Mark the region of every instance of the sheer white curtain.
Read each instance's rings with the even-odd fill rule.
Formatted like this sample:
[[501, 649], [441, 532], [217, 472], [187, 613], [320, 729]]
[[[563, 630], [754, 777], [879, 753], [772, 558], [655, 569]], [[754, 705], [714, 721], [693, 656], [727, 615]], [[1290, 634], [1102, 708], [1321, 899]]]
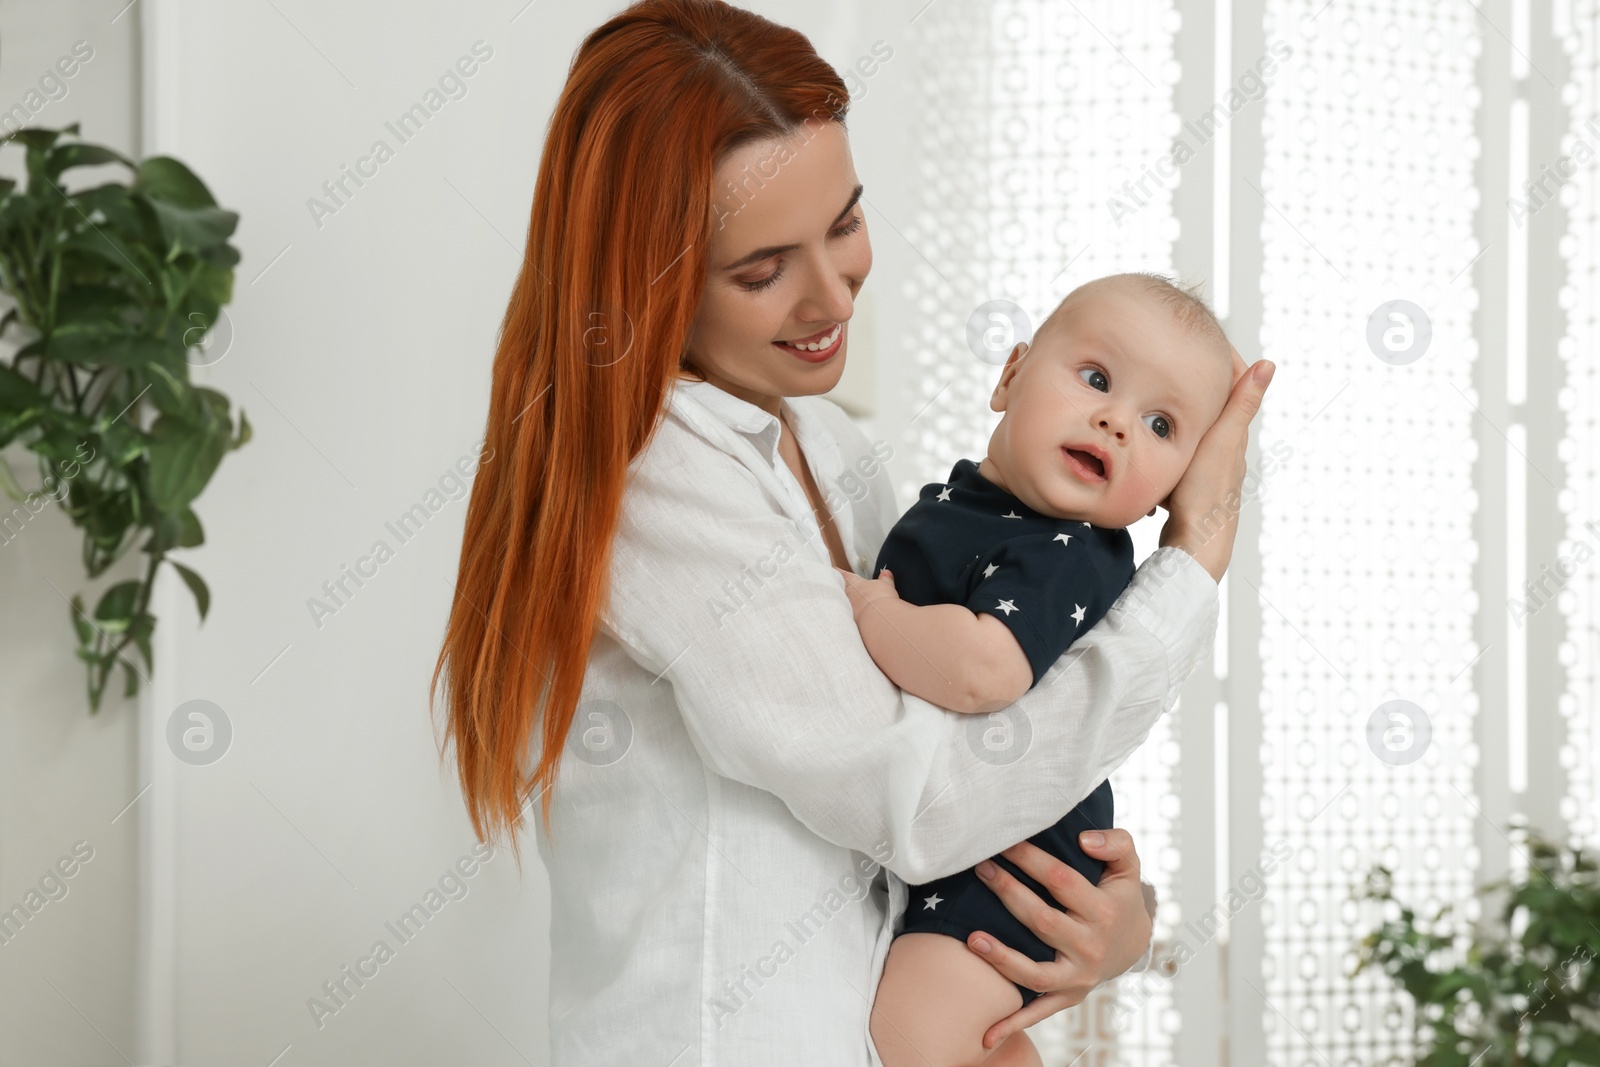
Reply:
[[[1254, 434], [1238, 547], [1226, 581], [1217, 654], [1114, 782], [1119, 824], [1132, 829], [1161, 900], [1155, 970], [1123, 979], [1034, 1030], [1049, 1063], [1200, 1064], [1380, 1063], [1406, 1050], [1411, 1006], [1378, 974], [1346, 977], [1373, 917], [1350, 894], [1374, 863], [1395, 868], [1397, 894], [1424, 909], [1471, 898], [1473, 887], [1519, 865], [1505, 825], [1518, 812], [1549, 834], [1597, 841], [1595, 688], [1600, 660], [1596, 410], [1596, 156], [1600, 154], [1600, 7], [1594, 3], [1265, 0], [1238, 3], [1086, 0], [916, 0], [867, 20], [896, 43], [895, 189], [867, 194], [892, 286], [879, 317], [905, 325], [879, 357], [882, 406], [904, 502], [961, 456], [980, 457], [997, 417], [986, 404], [999, 369], [989, 360], [1081, 281], [1123, 269], [1155, 269], [1201, 282], [1246, 360], [1269, 356], [1280, 368]], [[1155, 545], [1160, 515], [1133, 528], [1141, 556]]]

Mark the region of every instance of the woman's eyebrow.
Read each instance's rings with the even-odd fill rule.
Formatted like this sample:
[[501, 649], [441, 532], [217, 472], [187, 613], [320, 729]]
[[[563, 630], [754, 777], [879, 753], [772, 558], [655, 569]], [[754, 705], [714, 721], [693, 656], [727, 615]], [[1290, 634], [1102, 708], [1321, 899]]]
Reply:
[[[760, 248], [724, 266], [723, 270], [732, 270], [780, 254], [791, 251], [799, 247], [796, 243], [779, 246], [771, 246]], [[849, 200], [830, 225], [830, 229], [838, 224], [858, 204], [863, 192], [863, 185], [857, 184]]]

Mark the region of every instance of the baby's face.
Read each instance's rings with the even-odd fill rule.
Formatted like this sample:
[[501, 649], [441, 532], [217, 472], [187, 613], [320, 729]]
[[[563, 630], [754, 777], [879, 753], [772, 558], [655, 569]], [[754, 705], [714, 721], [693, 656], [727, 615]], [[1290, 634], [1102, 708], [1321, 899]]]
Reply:
[[1040, 513], [1110, 527], [1127, 527], [1166, 498], [1186, 470], [1201, 438], [1221, 413], [1234, 380], [1231, 346], [1181, 324], [1171, 307], [1136, 281], [1117, 279], [1079, 291], [1042, 329], [1031, 347], [1020, 343], [1012, 352], [991, 400], [991, 409], [1004, 412], [979, 471]]

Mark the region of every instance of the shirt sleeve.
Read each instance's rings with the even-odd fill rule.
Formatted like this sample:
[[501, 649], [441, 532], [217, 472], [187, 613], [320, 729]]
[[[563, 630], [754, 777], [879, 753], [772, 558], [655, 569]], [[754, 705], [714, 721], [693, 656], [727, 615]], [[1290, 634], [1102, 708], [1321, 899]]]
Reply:
[[[1012, 632], [1033, 669], [1033, 685], [1037, 684], [1053, 663], [1104, 615], [1113, 601], [1107, 590], [1121, 591], [1102, 570], [1101, 557], [1086, 544], [1072, 546], [1069, 533], [1043, 532], [1010, 537], [978, 561], [977, 580], [965, 605], [975, 613], [995, 615]], [[988, 578], [981, 575], [992, 566]]]
[[[1029, 732], [1020, 755], [1002, 767], [969, 726], [982, 718], [952, 713], [896, 688], [878, 669], [861, 641], [841, 575], [805, 541], [820, 536], [789, 518], [759, 479], [738, 460], [682, 426], [663, 426], [633, 465], [612, 550], [608, 599], [601, 625], [659, 684], [670, 685], [691, 740], [711, 771], [778, 796], [801, 823], [826, 840], [875, 856], [906, 882], [918, 885], [963, 869], [1054, 823], [1122, 763], [1169, 707], [1216, 630], [1217, 585], [1198, 562], [1175, 546], [1151, 555], [1110, 612], [1013, 705], [1014, 725]], [[886, 529], [896, 510], [888, 474], [880, 467], [869, 481], [878, 528]], [[854, 424], [835, 433], [843, 455], [852, 458], [869, 447]]]

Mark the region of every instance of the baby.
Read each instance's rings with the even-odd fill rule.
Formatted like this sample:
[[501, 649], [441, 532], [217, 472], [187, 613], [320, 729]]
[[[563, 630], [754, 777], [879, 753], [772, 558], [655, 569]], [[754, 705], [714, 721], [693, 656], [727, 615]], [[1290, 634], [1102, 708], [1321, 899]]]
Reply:
[[[877, 664], [896, 685], [942, 707], [970, 715], [1000, 711], [1037, 683], [1077, 637], [1094, 627], [1134, 575], [1132, 539], [1125, 528], [1166, 500], [1232, 391], [1234, 350], [1204, 301], [1155, 274], [1118, 274], [1086, 283], [1069, 293], [1028, 342], [1014, 346], [993, 393], [990, 408], [1003, 414], [981, 463], [958, 459], [946, 484], [930, 483], [885, 538], [871, 579], [844, 576], [864, 643]], [[986, 1029], [1040, 995], [1005, 978], [963, 943], [977, 929], [1037, 961], [1054, 961], [1056, 951], [1020, 923], [970, 869], [911, 889], [906, 923], [891, 946], [873, 1009], [871, 1036], [886, 1067], [1041, 1064], [1025, 1032], [988, 1051], [981, 1046]], [[1080, 851], [1078, 833], [1112, 825], [1111, 787], [1103, 782], [1060, 822], [1028, 839], [1098, 884], [1104, 865]], [[1047, 889], [1002, 856], [994, 859], [1045, 902], [1064, 910]]]

